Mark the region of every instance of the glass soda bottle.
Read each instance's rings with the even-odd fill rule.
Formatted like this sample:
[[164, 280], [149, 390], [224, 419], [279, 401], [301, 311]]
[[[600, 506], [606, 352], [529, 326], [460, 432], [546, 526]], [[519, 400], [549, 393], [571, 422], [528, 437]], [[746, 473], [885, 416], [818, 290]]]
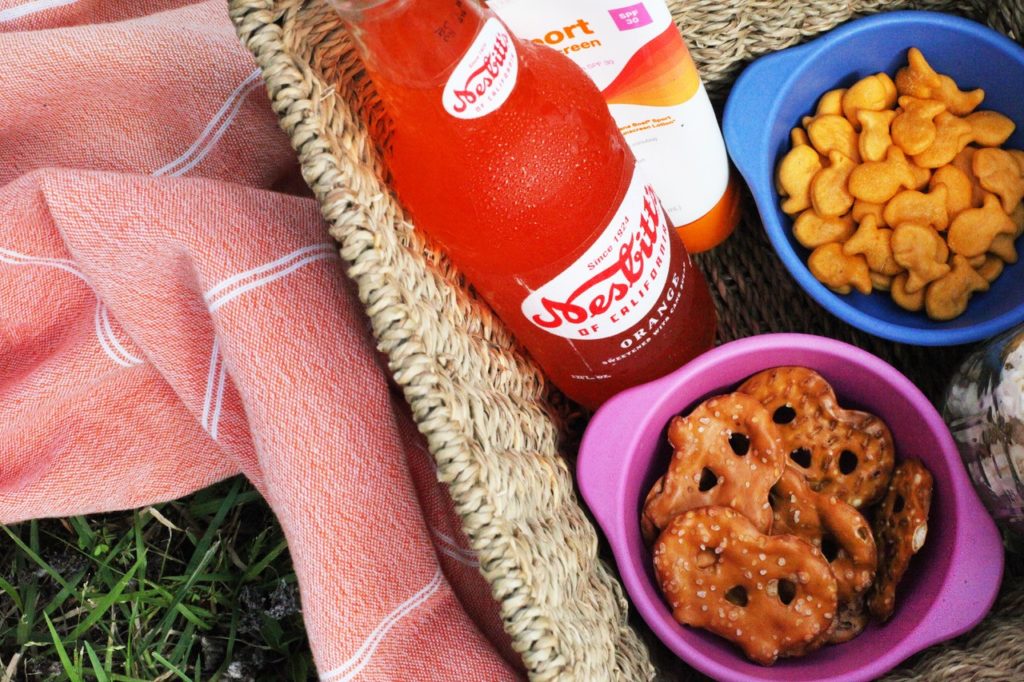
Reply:
[[711, 347], [717, 318], [706, 283], [671, 227], [650, 184], [636, 171], [636, 162], [597, 88], [577, 65], [552, 49], [516, 39], [492, 12], [468, 0], [334, 0], [393, 123], [384, 153], [396, 194], [418, 228], [433, 236], [557, 387], [584, 407], [595, 408], [617, 391], [660, 377]]

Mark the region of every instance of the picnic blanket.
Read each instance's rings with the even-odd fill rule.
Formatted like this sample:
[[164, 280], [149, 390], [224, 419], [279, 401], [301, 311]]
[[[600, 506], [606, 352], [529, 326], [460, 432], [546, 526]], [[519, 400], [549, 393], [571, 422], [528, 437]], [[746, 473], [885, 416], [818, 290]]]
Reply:
[[0, 0], [0, 360], [0, 522], [128, 509], [177, 498], [242, 471], [267, 500], [281, 521], [298, 577], [304, 618], [320, 679], [512, 679], [523, 670], [501, 627], [496, 607], [423, 442], [375, 349], [361, 307], [266, 97], [260, 74], [233, 32], [223, 0]]

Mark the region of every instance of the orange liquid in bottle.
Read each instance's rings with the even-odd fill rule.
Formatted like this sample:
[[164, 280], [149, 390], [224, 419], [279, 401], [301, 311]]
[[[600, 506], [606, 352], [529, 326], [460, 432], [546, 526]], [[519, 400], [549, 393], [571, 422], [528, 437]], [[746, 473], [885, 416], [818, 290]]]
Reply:
[[514, 39], [490, 12], [462, 0], [393, 0], [353, 15], [339, 5], [357, 35], [360, 51], [395, 125], [386, 156], [396, 192], [418, 227], [433, 236], [553, 381], [568, 396], [592, 409], [619, 390], [662, 376], [712, 346], [716, 316], [705, 281], [690, 260], [649, 186], [635, 173], [635, 161], [597, 88], [571, 60], [546, 48]]

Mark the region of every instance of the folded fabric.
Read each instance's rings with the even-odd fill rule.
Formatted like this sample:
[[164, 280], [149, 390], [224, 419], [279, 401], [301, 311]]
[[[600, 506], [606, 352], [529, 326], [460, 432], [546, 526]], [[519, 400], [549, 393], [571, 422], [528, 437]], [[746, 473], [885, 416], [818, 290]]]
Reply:
[[512, 679], [522, 671], [445, 492], [436, 480], [431, 458], [378, 359], [367, 325], [315, 203], [305, 191], [291, 150], [270, 109], [259, 73], [233, 33], [224, 0], [0, 0], [0, 277], [0, 522], [107, 511], [170, 500], [242, 471], [267, 499], [283, 525], [299, 580], [303, 614], [321, 679]]

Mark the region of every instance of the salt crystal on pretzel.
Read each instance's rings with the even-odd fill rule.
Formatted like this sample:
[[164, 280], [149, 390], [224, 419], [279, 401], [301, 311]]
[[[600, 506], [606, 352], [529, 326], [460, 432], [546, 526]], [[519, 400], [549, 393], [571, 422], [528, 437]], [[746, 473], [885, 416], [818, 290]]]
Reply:
[[872, 615], [882, 621], [887, 620], [894, 612], [896, 588], [905, 574], [911, 559], [924, 545], [928, 529], [927, 522], [932, 498], [933, 480], [930, 473], [919, 460], [909, 459], [897, 466], [885, 497], [876, 511], [874, 522], [874, 531], [879, 557], [876, 580], [868, 599], [868, 607]]
[[823, 644], [837, 610], [837, 589], [835, 579], [821, 552], [793, 535], [765, 536], [742, 514], [728, 507], [704, 507], [676, 516], [658, 538], [653, 548], [656, 577], [677, 622], [707, 629], [739, 645], [750, 660], [770, 666], [777, 658], [805, 654]]
[[782, 450], [790, 459], [789, 466], [798, 467], [814, 491], [833, 495], [859, 509], [867, 507], [883, 496], [894, 465], [894, 447], [890, 431], [881, 419], [865, 412], [842, 409], [832, 388], [822, 376], [812, 370], [801, 367], [778, 367], [757, 373], [741, 385], [738, 391], [753, 396], [767, 408], [779, 430]]
[[768, 533], [771, 527], [772, 514], [768, 501], [768, 492], [781, 475], [785, 465], [784, 454], [777, 442], [778, 434], [769, 414], [756, 399], [742, 394], [729, 394], [712, 398], [700, 404], [688, 417], [674, 417], [668, 428], [668, 439], [674, 451], [667, 473], [657, 480], [646, 498], [641, 520], [642, 531], [649, 542], [678, 514], [697, 507], [716, 505], [732, 507], [747, 517], [762, 531]]

